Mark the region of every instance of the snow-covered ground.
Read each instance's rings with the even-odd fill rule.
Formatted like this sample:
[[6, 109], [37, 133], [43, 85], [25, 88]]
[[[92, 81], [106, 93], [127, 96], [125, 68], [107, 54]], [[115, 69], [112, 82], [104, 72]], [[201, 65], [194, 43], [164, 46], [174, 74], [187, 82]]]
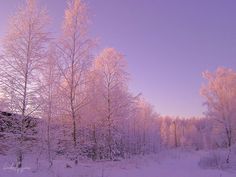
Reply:
[[25, 160], [24, 168], [20, 171], [16, 171], [14, 168], [10, 168], [10, 158], [5, 156], [0, 156], [0, 177], [236, 177], [236, 171], [232, 170], [207, 169], [203, 169], [199, 167], [198, 163], [200, 158], [203, 154], [202, 152], [195, 152], [181, 153], [177, 151], [171, 151], [173, 152], [168, 152], [150, 156], [137, 157], [130, 159], [120, 161], [108, 162], [94, 162], [85, 160], [81, 161], [76, 167], [72, 162], [61, 160], [54, 161], [54, 165], [49, 171], [46, 161], [40, 161], [38, 169], [36, 171], [36, 165], [35, 161]]

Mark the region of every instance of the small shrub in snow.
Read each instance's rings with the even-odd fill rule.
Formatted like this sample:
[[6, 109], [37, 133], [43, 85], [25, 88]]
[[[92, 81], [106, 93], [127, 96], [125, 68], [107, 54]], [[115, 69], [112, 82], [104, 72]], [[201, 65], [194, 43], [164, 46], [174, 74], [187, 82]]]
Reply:
[[66, 168], [72, 168], [71, 165], [67, 164], [66, 163]]

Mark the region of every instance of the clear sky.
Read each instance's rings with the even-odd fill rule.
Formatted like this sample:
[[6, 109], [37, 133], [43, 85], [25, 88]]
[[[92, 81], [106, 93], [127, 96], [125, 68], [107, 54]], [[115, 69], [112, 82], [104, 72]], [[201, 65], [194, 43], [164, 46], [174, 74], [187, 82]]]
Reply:
[[[89, 4], [92, 22], [91, 29], [92, 36], [100, 37], [99, 51], [106, 47], [114, 47], [125, 55], [128, 63], [128, 70], [131, 75], [130, 88], [135, 93], [141, 92], [146, 99], [154, 106], [156, 111], [164, 115], [195, 116], [200, 116], [205, 109], [202, 105], [203, 100], [199, 95], [199, 90], [202, 83], [201, 73], [206, 70], [214, 71], [219, 66], [229, 67], [236, 70], [236, 0], [87, 0], [86, 2]], [[41, 4], [45, 4], [53, 21], [51, 25], [52, 32], [58, 32], [61, 25], [66, 0], [37, 0]], [[0, 0], [0, 36], [2, 38], [6, 29], [7, 19], [14, 11], [21, 0]]]

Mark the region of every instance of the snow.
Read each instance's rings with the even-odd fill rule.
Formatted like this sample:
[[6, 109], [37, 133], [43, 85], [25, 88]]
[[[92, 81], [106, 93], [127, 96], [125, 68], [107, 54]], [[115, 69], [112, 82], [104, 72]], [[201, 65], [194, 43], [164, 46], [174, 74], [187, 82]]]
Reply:
[[53, 167], [49, 169], [46, 161], [39, 161], [38, 169], [36, 168], [36, 164], [34, 158], [29, 157], [25, 159], [24, 167], [20, 171], [16, 171], [12, 166], [11, 168], [10, 160], [14, 157], [4, 156], [0, 156], [0, 177], [236, 177], [236, 171], [232, 170], [207, 169], [203, 169], [199, 167], [198, 163], [204, 152], [188, 152], [170, 151], [167, 152], [163, 152], [155, 155], [139, 156], [119, 161], [99, 161], [95, 162], [88, 160], [81, 160], [79, 164], [76, 167], [71, 161], [61, 160], [55, 160]]

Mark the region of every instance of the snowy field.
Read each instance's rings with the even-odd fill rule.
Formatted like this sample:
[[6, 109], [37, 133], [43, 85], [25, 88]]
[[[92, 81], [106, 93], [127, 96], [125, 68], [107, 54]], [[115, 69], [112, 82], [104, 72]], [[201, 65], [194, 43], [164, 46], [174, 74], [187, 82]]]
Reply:
[[228, 169], [229, 170], [211, 169], [204, 169], [200, 168], [198, 164], [201, 156], [205, 154], [201, 152], [196, 152], [180, 153], [175, 151], [173, 152], [168, 152], [157, 155], [140, 157], [120, 161], [108, 162], [95, 162], [83, 160], [76, 166], [72, 163], [68, 161], [58, 160], [54, 162], [54, 166], [50, 169], [48, 169], [45, 161], [40, 161], [39, 165], [37, 170], [35, 161], [33, 162], [28, 159], [25, 163], [22, 171], [17, 171], [13, 168], [10, 167], [10, 158], [5, 156], [1, 156], [0, 159], [1, 168], [0, 173], [0, 177], [236, 177], [236, 171]]

